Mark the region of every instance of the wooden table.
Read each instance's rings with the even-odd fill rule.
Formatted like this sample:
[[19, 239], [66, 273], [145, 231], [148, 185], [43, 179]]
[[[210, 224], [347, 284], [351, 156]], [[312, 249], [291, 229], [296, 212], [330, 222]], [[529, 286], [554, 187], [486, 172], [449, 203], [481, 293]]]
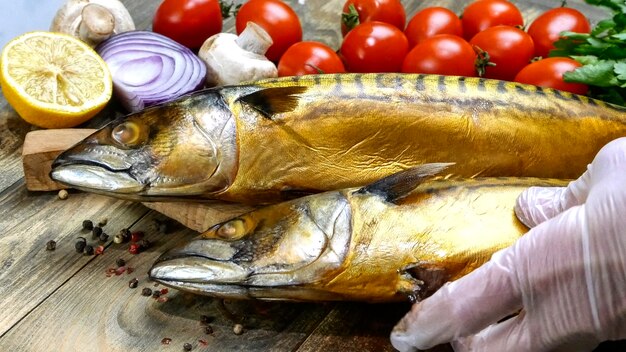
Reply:
[[[164, 234], [154, 228], [155, 220], [164, 220], [163, 216], [141, 205], [86, 193], [70, 191], [69, 200], [59, 200], [56, 192], [38, 193], [26, 191], [20, 157], [22, 143], [26, 134], [34, 128], [20, 119], [4, 98], [0, 99], [0, 351], [181, 351], [184, 343], [191, 343], [195, 351], [393, 351], [387, 339], [391, 328], [409, 308], [409, 304], [319, 303], [269, 303], [245, 301], [222, 301], [178, 292], [171, 290], [159, 300], [141, 295], [142, 288], [163, 289], [148, 281], [146, 272], [159, 254], [196, 235], [193, 231], [177, 226]], [[123, 228], [142, 230], [153, 244], [149, 250], [138, 255], [129, 254], [127, 245], [118, 245], [107, 241], [103, 255], [87, 256], [75, 253], [74, 246], [77, 236], [85, 236], [92, 243], [91, 235], [80, 231], [83, 219], [99, 220], [109, 219], [103, 230], [112, 236]], [[339, 17], [343, 1], [296, 0], [290, 1], [302, 18], [305, 39], [322, 40], [336, 49], [340, 42]], [[139, 29], [148, 29], [159, 0], [125, 1]], [[464, 4], [451, 1], [405, 1], [408, 15], [412, 15], [418, 8], [440, 4], [459, 12]], [[85, 127], [99, 127], [119, 112], [114, 103]], [[107, 276], [107, 269], [116, 267], [117, 258], [125, 259], [134, 272]], [[529, 20], [534, 18], [544, 6], [539, 0], [534, 5], [520, 4]], [[206, 334], [201, 315], [209, 316], [213, 334]], [[238, 322], [245, 327], [243, 335], [235, 335], [232, 328]], [[46, 244], [51, 239], [58, 243], [55, 251], [46, 251]], [[223, 26], [225, 31], [233, 31], [234, 21], [228, 18]], [[127, 284], [133, 277], [139, 279], [139, 286], [133, 290]], [[169, 345], [161, 343], [165, 337], [172, 339]], [[551, 1], [556, 7], [560, 1]], [[438, 349], [449, 350], [445, 345]]]

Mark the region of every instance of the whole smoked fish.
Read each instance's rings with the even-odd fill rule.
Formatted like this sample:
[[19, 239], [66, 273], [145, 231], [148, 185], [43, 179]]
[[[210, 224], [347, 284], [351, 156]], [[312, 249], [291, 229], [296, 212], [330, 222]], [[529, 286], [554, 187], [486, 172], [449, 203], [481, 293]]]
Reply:
[[274, 300], [322, 301], [331, 300], [390, 301], [428, 296], [447, 281], [459, 278], [487, 261], [495, 251], [511, 244], [528, 230], [515, 216], [513, 209], [517, 196], [531, 185], [564, 186], [567, 182], [558, 180], [517, 178], [483, 178], [460, 180], [428, 179], [430, 175], [440, 171], [447, 164], [427, 164], [392, 175], [368, 186], [316, 194], [261, 208], [218, 225], [185, 245], [163, 254], [150, 271], [151, 279], [175, 288], [200, 294], [229, 298], [250, 298]]
[[611, 140], [626, 135], [626, 109], [586, 97], [544, 88], [488, 79], [427, 75], [382, 74], [343, 74], [279, 78], [243, 85], [207, 89], [163, 105], [147, 109], [111, 123], [58, 157], [51, 173], [52, 179], [76, 188], [142, 201], [187, 198], [204, 198], [251, 204], [271, 203], [311, 193], [363, 185], [417, 165], [434, 162], [455, 162], [447, 171], [449, 176], [524, 176], [558, 178], [575, 178], [582, 174], [600, 148]]

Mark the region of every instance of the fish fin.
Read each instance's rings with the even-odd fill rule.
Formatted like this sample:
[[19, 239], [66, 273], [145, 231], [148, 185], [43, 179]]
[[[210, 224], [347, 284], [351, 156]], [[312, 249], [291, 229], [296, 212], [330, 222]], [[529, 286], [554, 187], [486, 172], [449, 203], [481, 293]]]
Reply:
[[401, 293], [407, 294], [412, 303], [423, 300], [431, 295], [435, 292], [448, 281], [450, 280], [451, 276], [447, 270], [439, 265], [427, 262], [418, 262], [420, 263], [415, 263], [399, 270], [399, 273], [407, 280], [415, 284], [414, 289], [404, 290]]
[[356, 191], [356, 193], [369, 193], [382, 196], [387, 202], [394, 202], [405, 197], [409, 194], [426, 179], [430, 178], [455, 163], [430, 163], [424, 164], [402, 171], [396, 173], [386, 177], [371, 184], [363, 187]]
[[290, 86], [286, 87], [265, 88], [239, 98], [239, 100], [257, 111], [270, 120], [276, 114], [293, 111], [298, 105], [299, 95], [305, 92], [309, 88], [301, 86]]

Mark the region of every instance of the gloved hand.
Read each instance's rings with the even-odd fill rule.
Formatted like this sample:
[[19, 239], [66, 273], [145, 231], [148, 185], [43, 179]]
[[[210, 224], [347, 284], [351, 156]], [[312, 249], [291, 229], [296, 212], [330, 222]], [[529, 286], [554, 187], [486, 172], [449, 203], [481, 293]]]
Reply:
[[[565, 188], [530, 188], [519, 196], [515, 210], [521, 221], [533, 228], [513, 245], [494, 254], [489, 262], [459, 280], [446, 284], [432, 296], [414, 305], [411, 310], [396, 326], [391, 334], [391, 342], [399, 351], [413, 351], [451, 342], [456, 351], [590, 351], [603, 340], [626, 339], [626, 138], [621, 138], [606, 145], [597, 155], [584, 174]], [[516, 316], [502, 322], [497, 322], [517, 312]]]

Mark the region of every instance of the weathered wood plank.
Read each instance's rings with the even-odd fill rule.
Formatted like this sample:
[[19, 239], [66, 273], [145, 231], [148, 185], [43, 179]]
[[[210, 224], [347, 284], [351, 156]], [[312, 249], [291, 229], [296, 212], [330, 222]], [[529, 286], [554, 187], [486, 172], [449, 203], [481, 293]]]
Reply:
[[[162, 289], [147, 281], [147, 270], [159, 254], [194, 235], [192, 231], [182, 228], [170, 234], [163, 234], [153, 230], [151, 225], [156, 213], [152, 212], [131, 229], [145, 230], [147, 238], [154, 243], [148, 251], [133, 256], [127, 252], [128, 245], [111, 245], [103, 255], [93, 258], [78, 272], [30, 313], [17, 325], [8, 331], [0, 340], [0, 351], [39, 351], [43, 350], [62, 351], [151, 351], [161, 348], [161, 339], [172, 338], [172, 350], [182, 350], [183, 343], [188, 342], [201, 350], [238, 351], [288, 351], [297, 348], [328, 312], [333, 305], [284, 303], [266, 303], [251, 301], [226, 302], [227, 315], [217, 299], [175, 292], [167, 293], [168, 301], [163, 303], [141, 295], [141, 288]], [[115, 260], [123, 257], [135, 271], [129, 275], [106, 277], [107, 268], [115, 267]], [[53, 253], [44, 253], [48, 259], [55, 257], [75, 257], [72, 247], [62, 246]], [[215, 332], [211, 335], [206, 335], [200, 321], [201, 314], [214, 318], [210, 324]], [[245, 328], [244, 334], [237, 336], [232, 332], [233, 326], [240, 319]], [[137, 289], [129, 289], [127, 281], [136, 276], [140, 283]], [[126, 223], [112, 218], [107, 226], [118, 227]], [[56, 263], [50, 262], [49, 267], [61, 269]], [[15, 303], [17, 299], [13, 297], [7, 301]], [[202, 346], [200, 340], [206, 340], [206, 346]], [[32, 282], [25, 287], [32, 290]]]
[[[14, 187], [9, 189], [0, 198], [0, 207], [2, 214], [0, 221], [0, 310], [0, 337], [30, 311], [39, 304], [90, 261], [96, 259], [92, 256], [83, 256], [74, 252], [74, 244], [77, 236], [85, 235], [90, 240], [92, 235], [81, 232], [82, 219], [92, 219], [96, 222], [104, 218], [115, 219], [120, 226], [129, 226], [149, 210], [141, 205], [84, 193], [73, 193], [67, 201], [59, 200], [56, 193], [34, 194], [27, 192], [22, 180]], [[46, 242], [50, 240], [58, 242], [56, 251], [46, 251]], [[104, 231], [112, 234], [121, 228], [107, 225]]]

